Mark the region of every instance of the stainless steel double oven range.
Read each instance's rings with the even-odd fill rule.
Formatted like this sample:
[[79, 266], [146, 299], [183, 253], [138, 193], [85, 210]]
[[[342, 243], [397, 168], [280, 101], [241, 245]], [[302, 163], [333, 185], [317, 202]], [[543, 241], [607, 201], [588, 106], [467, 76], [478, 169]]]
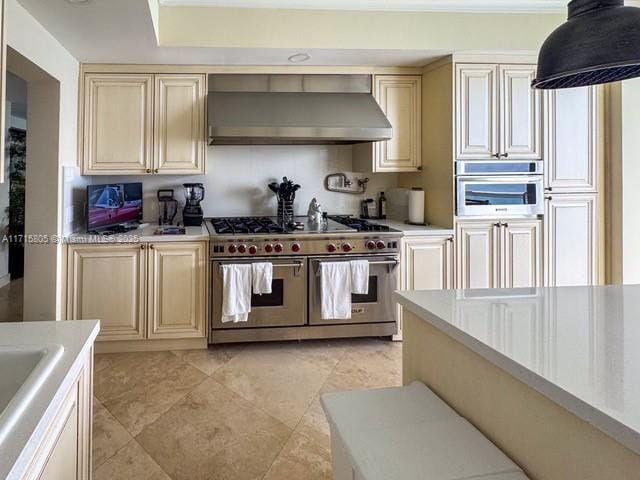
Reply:
[[[391, 295], [398, 287], [399, 253], [401, 233], [384, 226], [346, 216], [332, 216], [321, 228], [301, 217], [295, 219], [305, 228], [286, 232], [269, 217], [214, 218], [205, 221], [211, 236], [210, 246], [211, 268], [211, 343], [367, 336], [389, 336], [396, 333], [396, 308]], [[273, 263], [272, 294], [252, 295], [252, 305], [248, 322], [234, 323], [221, 323], [222, 291], [221, 265], [232, 263], [249, 263], [263, 261]], [[352, 316], [351, 320], [321, 319], [320, 265], [326, 261], [348, 261], [353, 259], [365, 259], [369, 261], [369, 290], [367, 295], [352, 295]]]
[[488, 161], [482, 160], [456, 161], [456, 211], [458, 217], [494, 216], [536, 216], [544, 213], [544, 198], [543, 161], [511, 160], [506, 158]]

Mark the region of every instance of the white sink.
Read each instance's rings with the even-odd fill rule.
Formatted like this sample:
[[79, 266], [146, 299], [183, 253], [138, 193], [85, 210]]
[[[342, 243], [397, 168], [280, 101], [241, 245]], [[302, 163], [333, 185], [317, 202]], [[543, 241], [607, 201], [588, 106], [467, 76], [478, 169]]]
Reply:
[[0, 444], [3, 442], [13, 425], [17, 422], [31, 400], [51, 372], [56, 363], [62, 355], [64, 348], [57, 344], [42, 344], [38, 345], [0, 345]]

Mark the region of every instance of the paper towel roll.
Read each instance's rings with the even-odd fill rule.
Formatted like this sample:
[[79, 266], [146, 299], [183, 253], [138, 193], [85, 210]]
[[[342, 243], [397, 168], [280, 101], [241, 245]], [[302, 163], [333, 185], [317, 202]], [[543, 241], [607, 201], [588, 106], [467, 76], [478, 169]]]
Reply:
[[408, 214], [410, 223], [419, 224], [424, 224], [424, 217], [425, 195], [423, 189], [418, 187], [413, 187], [409, 193], [409, 199]]

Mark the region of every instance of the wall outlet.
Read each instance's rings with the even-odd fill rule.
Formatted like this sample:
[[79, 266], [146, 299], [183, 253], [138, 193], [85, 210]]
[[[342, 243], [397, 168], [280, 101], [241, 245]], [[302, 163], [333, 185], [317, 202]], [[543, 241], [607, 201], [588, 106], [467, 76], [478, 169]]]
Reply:
[[74, 207], [75, 206], [71, 205], [66, 207], [65, 212], [65, 223], [68, 225], [73, 223], [74, 219]]

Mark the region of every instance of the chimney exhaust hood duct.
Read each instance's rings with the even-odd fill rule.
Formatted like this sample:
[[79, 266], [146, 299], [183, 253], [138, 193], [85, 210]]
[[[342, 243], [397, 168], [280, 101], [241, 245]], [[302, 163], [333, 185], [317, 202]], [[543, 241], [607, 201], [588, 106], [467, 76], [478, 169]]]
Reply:
[[392, 127], [371, 93], [371, 75], [255, 75], [215, 74], [209, 76], [208, 108], [209, 140], [210, 145], [275, 145], [352, 144], [388, 140], [392, 137]]

